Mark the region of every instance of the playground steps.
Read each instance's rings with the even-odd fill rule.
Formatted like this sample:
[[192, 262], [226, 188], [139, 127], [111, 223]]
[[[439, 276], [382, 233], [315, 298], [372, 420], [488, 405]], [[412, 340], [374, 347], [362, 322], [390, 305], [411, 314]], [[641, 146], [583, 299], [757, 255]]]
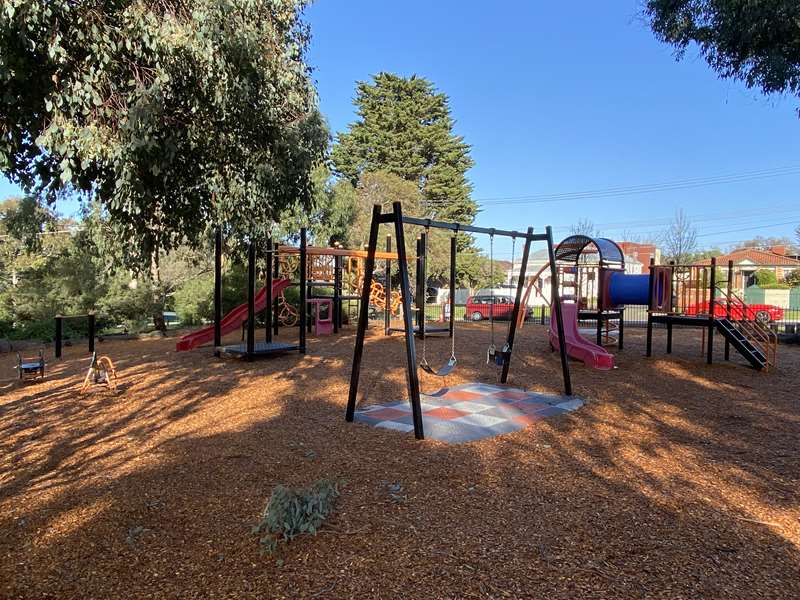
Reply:
[[714, 320], [716, 328], [730, 343], [755, 369], [760, 370], [768, 368], [769, 364], [767, 353], [755, 339], [750, 335], [746, 326], [743, 326], [742, 322], [734, 321], [727, 318], [718, 318]]

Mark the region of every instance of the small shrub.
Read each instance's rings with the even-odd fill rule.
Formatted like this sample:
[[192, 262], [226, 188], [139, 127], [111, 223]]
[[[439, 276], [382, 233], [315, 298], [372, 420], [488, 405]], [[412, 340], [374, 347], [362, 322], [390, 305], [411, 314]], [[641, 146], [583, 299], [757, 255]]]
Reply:
[[316, 482], [309, 488], [291, 489], [279, 484], [274, 488], [259, 524], [253, 528], [253, 533], [261, 535], [260, 542], [264, 550], [270, 554], [275, 551], [280, 540], [287, 542], [304, 533], [315, 535], [325, 520], [332, 512], [335, 501], [339, 494], [337, 485], [324, 479]]

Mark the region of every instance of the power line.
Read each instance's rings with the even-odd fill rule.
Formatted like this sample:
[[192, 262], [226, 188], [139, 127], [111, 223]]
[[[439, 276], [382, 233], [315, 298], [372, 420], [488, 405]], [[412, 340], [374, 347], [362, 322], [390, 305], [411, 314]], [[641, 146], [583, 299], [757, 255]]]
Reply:
[[656, 183], [614, 187], [580, 191], [576, 192], [499, 197], [489, 197], [475, 200], [482, 205], [506, 205], [560, 202], [583, 199], [606, 198], [669, 191], [687, 189], [726, 184], [800, 174], [800, 165], [789, 166], [708, 177], [702, 177]]
[[797, 220], [793, 220], [780, 223], [775, 223], [767, 225], [745, 227], [747, 228], [732, 229], [721, 231], [698, 234], [697, 237], [705, 237], [713, 235], [745, 231], [757, 230], [788, 225], [792, 225], [797, 224]]
[[[747, 219], [754, 216], [759, 216], [767, 212], [773, 215], [791, 213], [796, 213], [800, 219], [800, 210], [797, 205], [793, 206], [761, 206], [756, 209], [747, 209], [736, 211], [719, 211], [715, 213], [710, 213], [694, 215], [688, 215], [687, 219], [693, 223]], [[662, 217], [594, 224], [595, 229], [602, 231], [613, 230], [635, 229], [657, 225], [668, 225], [675, 217]], [[570, 230], [574, 225], [560, 225], [552, 227], [556, 231]]]

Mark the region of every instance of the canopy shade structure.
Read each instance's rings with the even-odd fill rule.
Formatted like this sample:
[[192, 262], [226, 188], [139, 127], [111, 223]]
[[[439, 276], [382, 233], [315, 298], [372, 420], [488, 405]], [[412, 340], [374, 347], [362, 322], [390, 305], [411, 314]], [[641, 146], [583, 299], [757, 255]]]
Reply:
[[609, 266], [624, 267], [624, 255], [621, 249], [613, 240], [606, 238], [594, 238], [583, 235], [573, 235], [564, 239], [555, 249], [555, 257], [557, 262], [573, 262], [577, 264], [587, 247], [594, 246], [590, 252], [595, 253], [595, 248], [599, 259], [597, 263], [602, 266]]

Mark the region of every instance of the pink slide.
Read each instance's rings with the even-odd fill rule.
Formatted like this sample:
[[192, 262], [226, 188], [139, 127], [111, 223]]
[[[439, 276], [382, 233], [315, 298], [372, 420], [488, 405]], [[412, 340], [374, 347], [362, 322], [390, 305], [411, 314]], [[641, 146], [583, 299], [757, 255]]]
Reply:
[[[600, 346], [585, 339], [579, 334], [577, 316], [577, 305], [573, 303], [561, 303], [565, 338], [568, 356], [582, 361], [587, 366], [598, 369], [605, 370], [614, 368], [614, 355], [607, 352]], [[549, 337], [551, 345], [558, 351], [559, 343], [555, 316], [552, 316]]]
[[[176, 346], [176, 351], [187, 351], [214, 340], [214, 324], [182, 336]], [[221, 332], [223, 336], [238, 329], [248, 318], [248, 305], [246, 302], [233, 309], [221, 319]], [[291, 282], [287, 279], [278, 279], [273, 282], [272, 289], [272, 297], [276, 299]], [[266, 286], [255, 295], [255, 312], [262, 311], [266, 305]]]

